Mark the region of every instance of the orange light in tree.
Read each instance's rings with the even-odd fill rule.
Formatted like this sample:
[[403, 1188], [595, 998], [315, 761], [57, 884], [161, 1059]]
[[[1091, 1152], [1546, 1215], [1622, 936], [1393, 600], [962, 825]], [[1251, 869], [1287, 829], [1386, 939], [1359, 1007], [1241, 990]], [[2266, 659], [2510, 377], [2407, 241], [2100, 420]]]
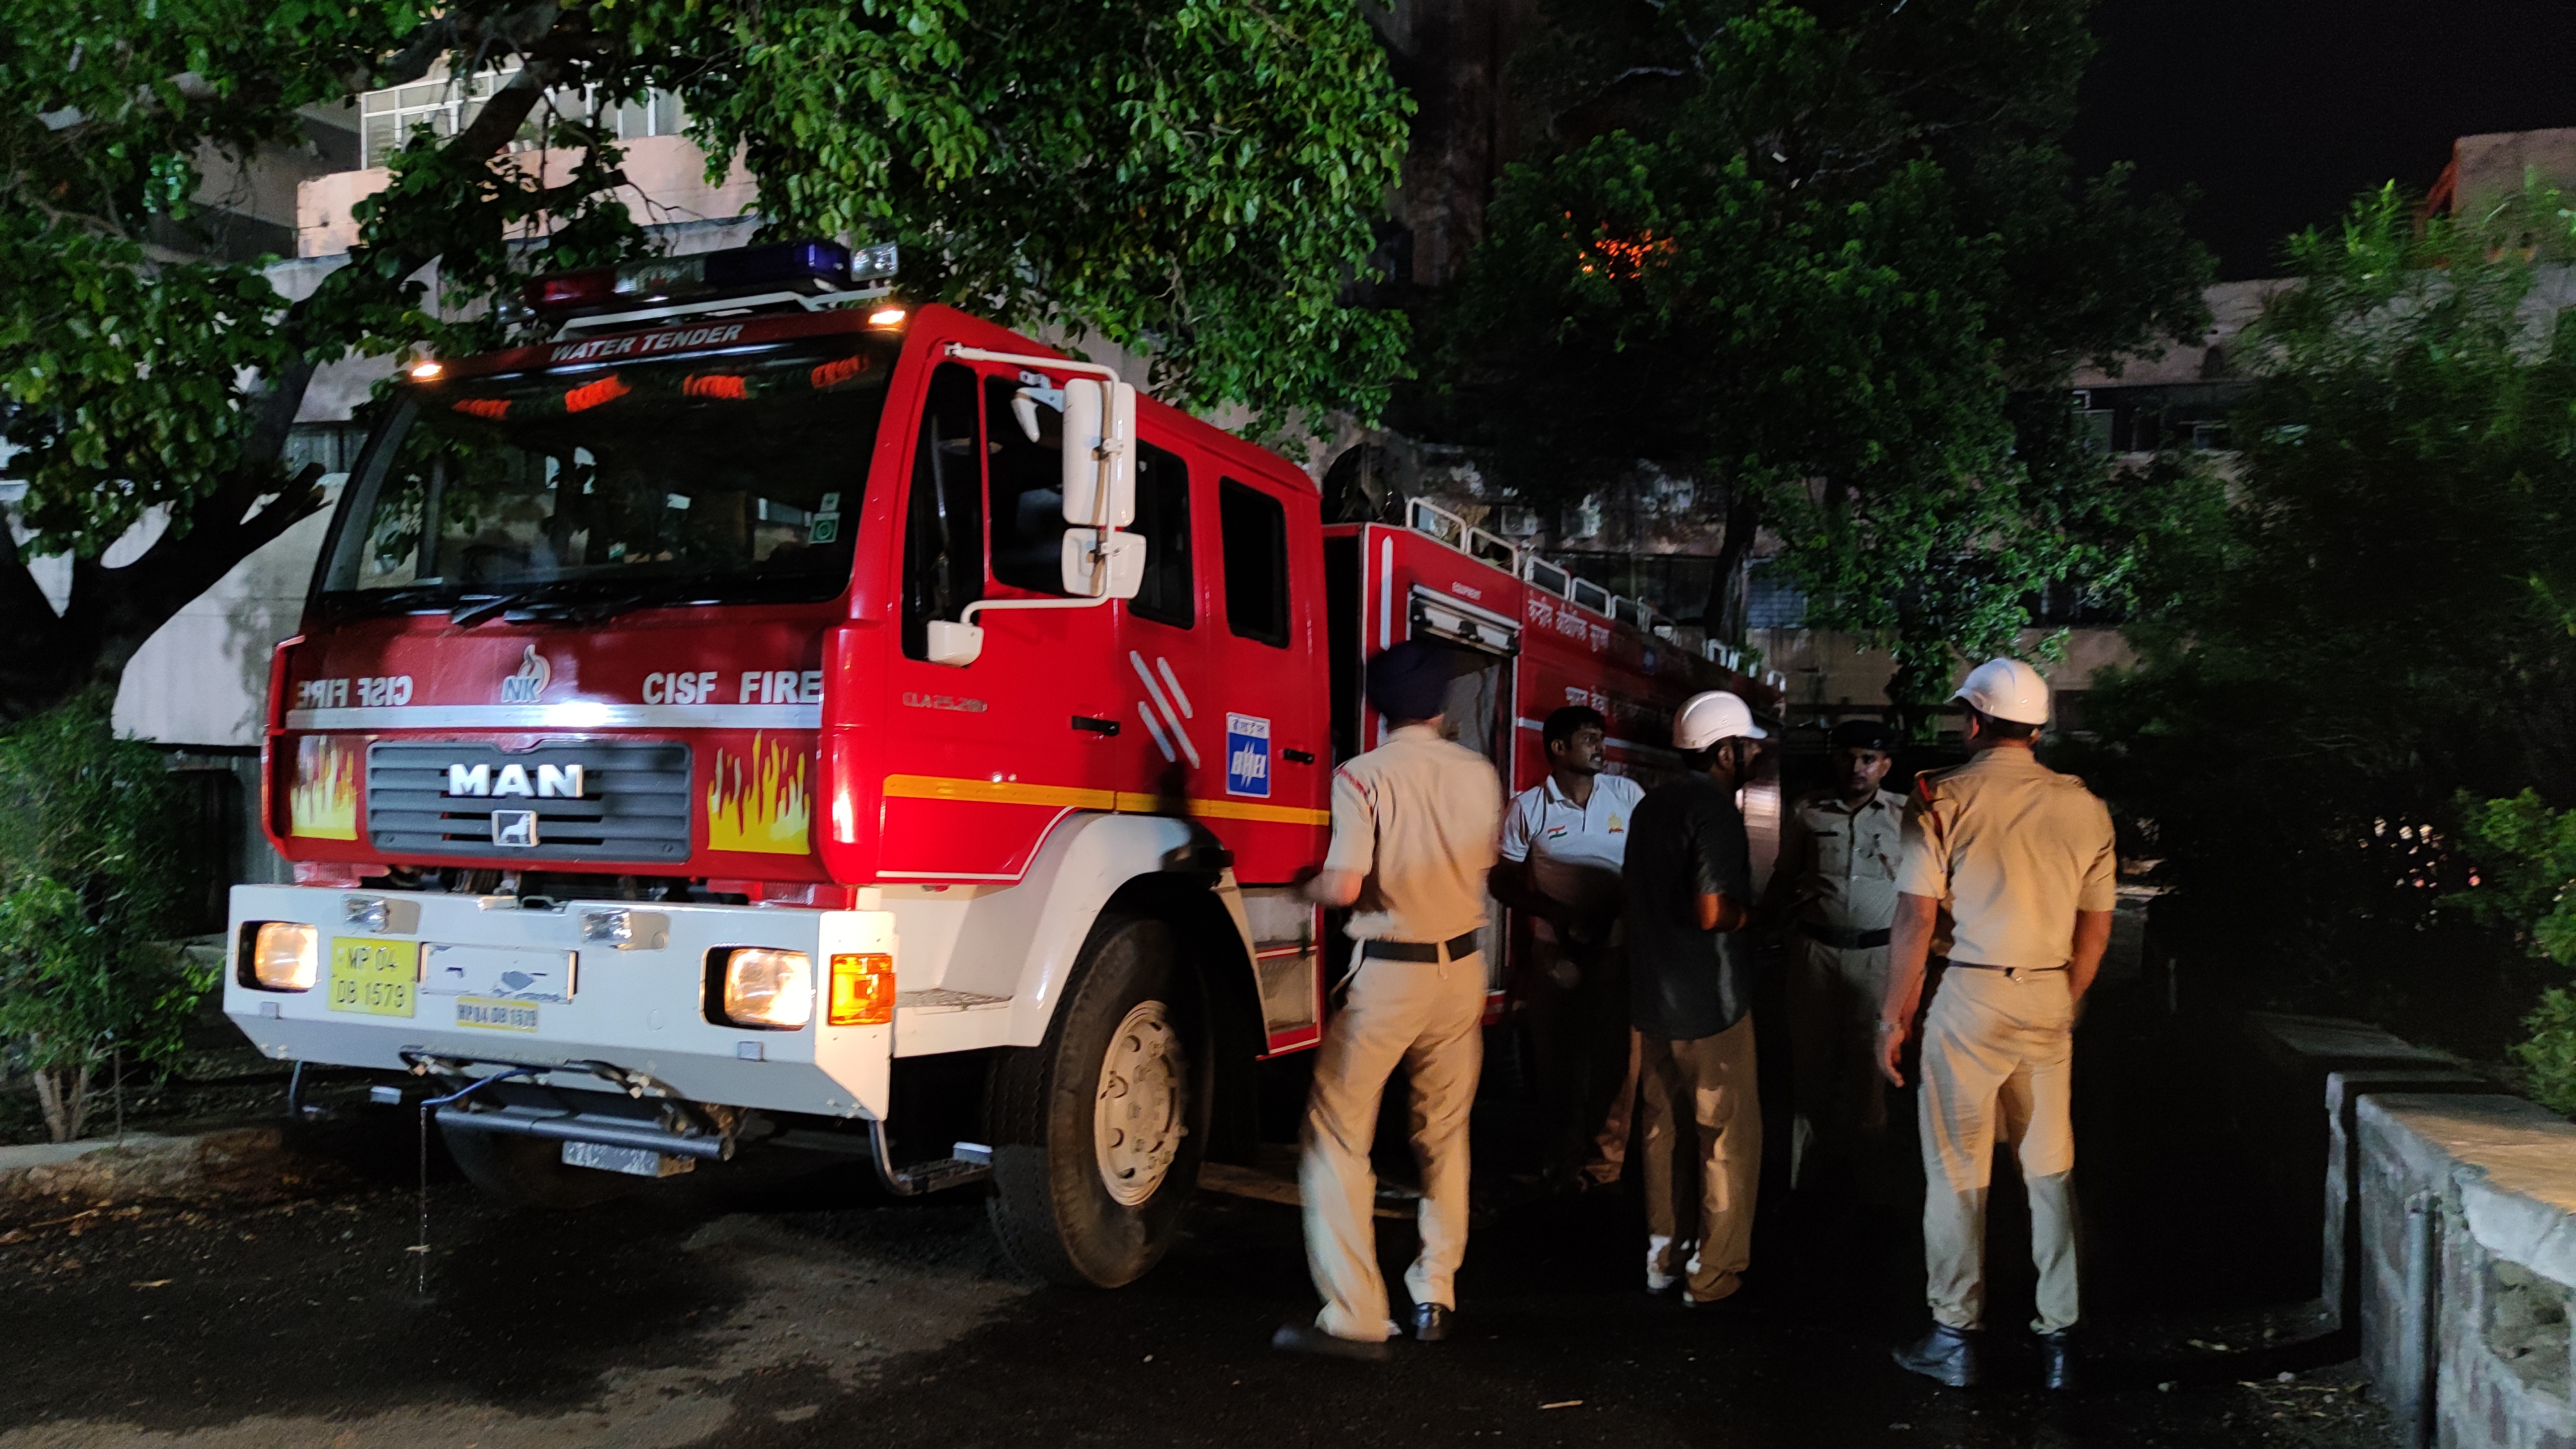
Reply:
[[1657, 237], [1650, 229], [1630, 238], [1596, 235], [1587, 245], [1587, 250], [1599, 260], [1586, 260], [1580, 269], [1585, 273], [1606, 272], [1613, 280], [1629, 280], [1641, 275], [1647, 264], [1671, 253], [1674, 249], [1671, 239]]
[[894, 962], [892, 955], [837, 953], [830, 957], [830, 989], [827, 1022], [834, 1026], [890, 1025], [896, 994]]

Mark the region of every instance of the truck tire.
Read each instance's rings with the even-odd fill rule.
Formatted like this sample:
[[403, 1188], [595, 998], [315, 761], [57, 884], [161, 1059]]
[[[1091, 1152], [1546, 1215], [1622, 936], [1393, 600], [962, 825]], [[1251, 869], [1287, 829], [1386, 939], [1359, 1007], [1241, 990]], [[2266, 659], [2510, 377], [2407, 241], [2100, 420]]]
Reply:
[[632, 1193], [645, 1181], [619, 1173], [567, 1165], [562, 1160], [560, 1142], [482, 1131], [448, 1129], [442, 1125], [441, 1132], [449, 1153], [467, 1179], [486, 1194], [519, 1205], [558, 1210], [585, 1208]]
[[1072, 976], [1071, 988], [1041, 1046], [1007, 1051], [996, 1062], [990, 1095], [994, 1180], [989, 1216], [1012, 1264], [1030, 1276], [1062, 1284], [1117, 1288], [1147, 1273], [1171, 1246], [1195, 1184], [1207, 1137], [1214, 1074], [1207, 1011], [1199, 985], [1181, 966], [1179, 936], [1166, 921], [1134, 916], [1105, 916], [1095, 927]]

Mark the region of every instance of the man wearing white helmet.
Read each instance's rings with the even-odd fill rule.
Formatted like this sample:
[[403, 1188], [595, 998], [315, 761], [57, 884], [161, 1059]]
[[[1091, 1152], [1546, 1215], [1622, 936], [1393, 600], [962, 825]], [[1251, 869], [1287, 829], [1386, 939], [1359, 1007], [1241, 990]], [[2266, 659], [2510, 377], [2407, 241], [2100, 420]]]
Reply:
[[2115, 882], [2114, 831], [2106, 807], [2076, 779], [2038, 764], [2032, 748], [2050, 710], [2047, 684], [2025, 663], [1999, 658], [1975, 668], [1954, 697], [1966, 705], [1969, 763], [1920, 776], [1907, 808], [1886, 997], [1879, 1026], [1881, 1070], [1902, 1087], [1901, 1056], [1930, 965], [1941, 968], [1923, 1028], [1918, 1112], [1927, 1185], [1924, 1221], [1931, 1332], [1895, 1356], [1902, 1366], [1952, 1386], [1969, 1387], [1981, 1373], [1985, 1212], [1996, 1138], [2014, 1148], [2029, 1198], [2043, 1379], [2052, 1390], [2075, 1387], [2071, 1337], [2079, 1312], [2072, 1186], [2071, 1069], [2075, 1007], [2094, 977], [2109, 937]]
[[1753, 903], [1748, 838], [1736, 796], [1758, 769], [1764, 732], [1741, 698], [1709, 691], [1689, 699], [1674, 719], [1673, 743], [1685, 758], [1681, 777], [1648, 793], [1634, 811], [1624, 863], [1633, 1021], [1642, 1038], [1642, 1175], [1648, 1234], [1647, 1291], [1664, 1292], [1680, 1282], [1687, 1306], [1711, 1303], [1736, 1293], [1747, 1266], [1762, 1144], [1751, 1005], [1752, 944], [1746, 932]]

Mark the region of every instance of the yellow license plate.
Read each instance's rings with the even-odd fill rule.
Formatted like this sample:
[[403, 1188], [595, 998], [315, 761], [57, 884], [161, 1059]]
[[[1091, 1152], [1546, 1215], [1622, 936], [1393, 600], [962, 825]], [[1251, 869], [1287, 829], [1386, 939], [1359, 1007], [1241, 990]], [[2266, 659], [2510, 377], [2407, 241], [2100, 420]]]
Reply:
[[330, 1010], [408, 1018], [416, 1015], [421, 945], [416, 942], [337, 938], [332, 941], [331, 970], [328, 1004]]
[[487, 998], [459, 997], [456, 1004], [456, 1020], [458, 1026], [492, 1030], [534, 1032], [539, 1029], [539, 1008], [534, 1002]]

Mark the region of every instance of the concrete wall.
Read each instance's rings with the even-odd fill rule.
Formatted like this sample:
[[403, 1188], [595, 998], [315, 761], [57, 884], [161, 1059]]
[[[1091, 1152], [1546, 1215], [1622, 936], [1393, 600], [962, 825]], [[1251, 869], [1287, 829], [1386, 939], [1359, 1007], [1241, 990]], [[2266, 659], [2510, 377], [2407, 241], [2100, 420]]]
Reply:
[[2576, 129], [2563, 128], [2472, 135], [2455, 138], [2451, 174], [2454, 187], [2451, 210], [2461, 216], [2474, 216], [2486, 210], [2505, 194], [2521, 190], [2529, 178], [2545, 186], [2564, 188], [2576, 184]]
[[[1764, 653], [1764, 668], [1783, 671], [1791, 681], [1788, 690], [1791, 708], [1830, 710], [1838, 706], [1878, 707], [1887, 703], [1885, 690], [1894, 667], [1892, 658], [1883, 651], [1868, 649], [1856, 637], [1831, 631], [1799, 629], [1751, 630], [1748, 640]], [[2043, 670], [2054, 690], [2084, 691], [2096, 669], [2134, 662], [2135, 655], [2117, 628], [2080, 628], [2069, 631], [2063, 660]], [[2021, 637], [2023, 648], [2035, 648], [2045, 634], [2033, 629]]]
[[[631, 182], [618, 193], [638, 220], [652, 225], [733, 219], [751, 210], [757, 185], [745, 166], [734, 164], [722, 185], [710, 185], [705, 178], [705, 153], [684, 136], [637, 137], [620, 143], [626, 155], [621, 165]], [[299, 184], [296, 202], [297, 256], [320, 257], [345, 253], [356, 243], [358, 227], [350, 212], [356, 203], [385, 188], [390, 173], [382, 167], [325, 174]], [[505, 158], [523, 171], [562, 176], [574, 167], [573, 152], [532, 151]]]
[[2576, 1410], [2570, 1403], [2569, 1300], [2576, 1287], [2576, 1124], [2517, 1097], [2392, 1094], [2363, 1097], [2358, 1106], [2362, 1357], [2377, 1392], [2415, 1443], [2470, 1449], [2566, 1449], [2576, 1445]]

